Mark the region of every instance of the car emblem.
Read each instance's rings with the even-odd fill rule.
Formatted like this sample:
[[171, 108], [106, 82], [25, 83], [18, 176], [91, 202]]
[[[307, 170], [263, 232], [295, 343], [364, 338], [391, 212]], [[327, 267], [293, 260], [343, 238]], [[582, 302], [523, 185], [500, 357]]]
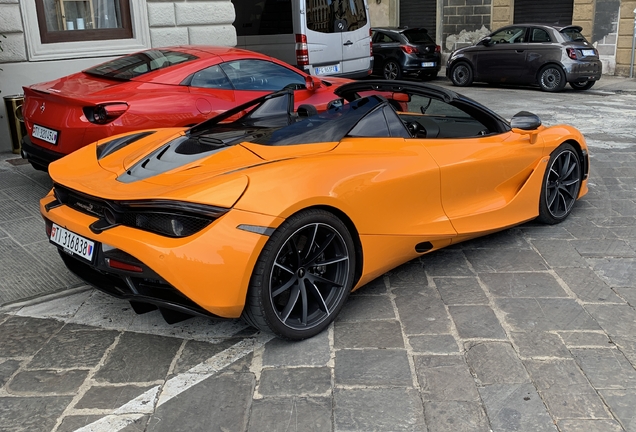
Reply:
[[76, 206], [81, 208], [91, 213], [94, 213], [95, 211], [93, 207], [93, 204], [89, 203], [87, 204], [79, 202], [78, 203], [77, 201]]
[[40, 107], [41, 114], [42, 113], [43, 113], [45, 109], [45, 104], [44, 101]]
[[344, 28], [344, 24], [341, 22], [339, 22], [338, 25], [338, 29], [342, 30]]

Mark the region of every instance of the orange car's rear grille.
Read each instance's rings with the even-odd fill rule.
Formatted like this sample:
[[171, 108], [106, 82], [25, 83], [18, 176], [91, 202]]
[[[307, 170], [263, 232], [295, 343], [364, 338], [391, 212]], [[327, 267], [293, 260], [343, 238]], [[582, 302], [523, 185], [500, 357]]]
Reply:
[[73, 193], [69, 193], [67, 202], [65, 204], [77, 211], [91, 215], [99, 217], [104, 217], [104, 203], [97, 200], [87, 198]]
[[99, 218], [89, 227], [93, 232], [98, 233], [106, 229], [121, 225], [146, 231], [165, 236], [178, 238], [193, 235], [206, 227], [230, 209], [207, 206], [183, 202], [178, 202], [162, 200], [148, 201], [114, 201], [102, 199], [78, 192], [58, 184], [54, 186], [55, 196], [58, 202], [78, 211]]

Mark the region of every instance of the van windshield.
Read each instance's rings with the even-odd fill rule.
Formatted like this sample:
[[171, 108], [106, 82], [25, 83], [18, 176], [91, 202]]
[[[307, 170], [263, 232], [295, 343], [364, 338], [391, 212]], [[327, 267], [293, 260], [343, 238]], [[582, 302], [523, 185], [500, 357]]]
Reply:
[[308, 29], [324, 33], [335, 33], [356, 30], [363, 27], [367, 24], [367, 17], [364, 0], [306, 0], [306, 16]]

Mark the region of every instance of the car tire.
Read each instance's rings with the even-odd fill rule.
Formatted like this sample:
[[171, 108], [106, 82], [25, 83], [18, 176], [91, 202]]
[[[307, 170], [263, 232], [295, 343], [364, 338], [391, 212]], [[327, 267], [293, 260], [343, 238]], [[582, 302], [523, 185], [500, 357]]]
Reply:
[[566, 79], [565, 74], [561, 68], [557, 65], [545, 65], [539, 72], [538, 79], [539, 85], [543, 91], [550, 92], [557, 92], [562, 91], [566, 84]]
[[577, 152], [571, 144], [563, 143], [556, 149], [552, 153], [545, 173], [540, 196], [538, 221], [548, 224], [556, 224], [561, 222], [568, 217], [577, 199], [580, 190], [582, 175], [582, 164]]
[[473, 81], [473, 71], [471, 66], [467, 63], [462, 61], [454, 65], [451, 70], [450, 78], [453, 84], [453, 85], [461, 87], [470, 86]]
[[402, 75], [402, 71], [400, 65], [394, 60], [388, 60], [383, 67], [382, 74], [384, 79], [391, 80], [397, 80], [401, 79]]
[[580, 82], [571, 82], [569, 83], [571, 87], [575, 90], [581, 91], [590, 89], [595, 83], [597, 81], [591, 80], [590, 81]]
[[257, 260], [250, 282], [242, 318], [249, 324], [263, 331], [269, 331], [284, 339], [299, 340], [311, 337], [321, 332], [333, 321], [345, 302], [352, 288], [354, 276], [355, 256], [353, 239], [344, 223], [332, 213], [318, 209], [307, 209], [296, 214], [285, 221], [270, 237]]

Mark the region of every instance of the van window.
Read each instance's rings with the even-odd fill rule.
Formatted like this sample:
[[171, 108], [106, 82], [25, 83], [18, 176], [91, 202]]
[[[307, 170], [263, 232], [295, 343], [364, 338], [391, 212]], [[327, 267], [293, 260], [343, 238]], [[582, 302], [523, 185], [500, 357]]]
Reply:
[[363, 27], [367, 24], [367, 18], [366, 11], [363, 0], [306, 0], [306, 10], [307, 28], [311, 30], [326, 33], [332, 33], [356, 30]]
[[237, 36], [264, 35], [289, 34], [293, 34], [293, 28], [292, 7], [291, 0], [232, 0], [236, 15], [234, 26], [236, 28]]

